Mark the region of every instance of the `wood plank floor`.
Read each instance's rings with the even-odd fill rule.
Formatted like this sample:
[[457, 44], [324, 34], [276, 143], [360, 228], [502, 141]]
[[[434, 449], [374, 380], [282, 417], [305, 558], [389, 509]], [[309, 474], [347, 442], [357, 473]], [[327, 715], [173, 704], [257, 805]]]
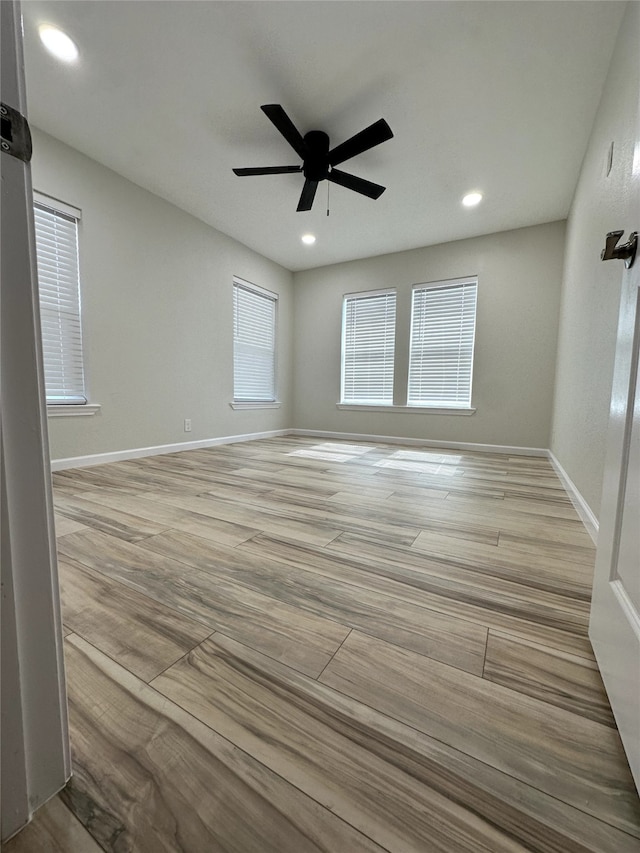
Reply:
[[184, 853], [524, 853], [640, 853], [640, 805], [586, 632], [595, 549], [546, 459], [285, 437], [212, 448], [56, 473], [54, 480], [74, 774], [65, 791], [37, 815], [32, 825], [5, 846], [7, 853], [177, 852]]

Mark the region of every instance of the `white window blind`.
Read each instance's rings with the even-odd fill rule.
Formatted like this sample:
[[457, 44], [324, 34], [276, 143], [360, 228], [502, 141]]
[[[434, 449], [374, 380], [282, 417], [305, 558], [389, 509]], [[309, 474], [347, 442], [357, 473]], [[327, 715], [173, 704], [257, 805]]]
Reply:
[[477, 278], [417, 286], [413, 288], [408, 393], [408, 404], [438, 407], [471, 407], [471, 397], [477, 292]]
[[345, 296], [343, 310], [342, 370], [341, 403], [393, 405], [393, 395], [396, 305], [396, 291], [375, 291]]
[[275, 367], [276, 311], [277, 295], [234, 278], [233, 290], [234, 296], [234, 401], [266, 402], [275, 401]]
[[42, 334], [46, 395], [48, 404], [71, 404], [86, 403], [82, 346], [78, 251], [77, 218], [70, 214], [36, 201], [34, 209], [40, 313]]

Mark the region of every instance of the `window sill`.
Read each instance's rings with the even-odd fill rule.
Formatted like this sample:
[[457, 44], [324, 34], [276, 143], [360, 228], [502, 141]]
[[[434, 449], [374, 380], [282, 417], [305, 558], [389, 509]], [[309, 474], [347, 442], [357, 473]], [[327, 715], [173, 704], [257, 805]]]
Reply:
[[282, 404], [280, 401], [234, 401], [229, 404], [234, 410], [268, 409], [279, 409]]
[[93, 416], [101, 410], [101, 404], [90, 404], [69, 404], [47, 405], [47, 417]]
[[338, 403], [336, 406], [339, 410], [352, 411], [384, 412], [397, 413], [448, 415], [454, 415], [471, 416], [477, 411], [476, 408], [456, 407], [437, 407], [413, 406], [381, 405], [351, 404]]

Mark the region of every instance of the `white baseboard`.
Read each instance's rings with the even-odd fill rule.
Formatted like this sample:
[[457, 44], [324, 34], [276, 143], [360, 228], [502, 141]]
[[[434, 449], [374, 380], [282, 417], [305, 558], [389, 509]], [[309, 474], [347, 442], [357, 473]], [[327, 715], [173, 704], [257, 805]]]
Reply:
[[229, 436], [150, 447], [139, 448], [51, 460], [51, 470], [56, 471], [74, 468], [89, 467], [113, 462], [196, 449], [273, 437], [291, 434], [291, 430], [284, 429], [248, 434]]
[[332, 431], [300, 429], [292, 429], [287, 432], [292, 435], [331, 438], [358, 441], [378, 442], [416, 446], [421, 446], [487, 453], [542, 457], [548, 458], [548, 450], [543, 448], [532, 448], [528, 447], [469, 443], [441, 440], [433, 440], [369, 434], [336, 432]]
[[569, 476], [551, 450], [546, 453], [556, 473], [567, 493], [573, 505], [576, 510], [595, 545], [597, 545], [599, 523], [597, 518]]
[[515, 456], [530, 456], [548, 458], [592, 540], [597, 545], [599, 521], [552, 451], [542, 448], [443, 441], [371, 434], [302, 429], [282, 429], [270, 431], [230, 436], [118, 451], [52, 460], [51, 471], [94, 466], [113, 462], [248, 441], [287, 435], [293, 435], [354, 441], [378, 442], [459, 450], [483, 453], [504, 454]]

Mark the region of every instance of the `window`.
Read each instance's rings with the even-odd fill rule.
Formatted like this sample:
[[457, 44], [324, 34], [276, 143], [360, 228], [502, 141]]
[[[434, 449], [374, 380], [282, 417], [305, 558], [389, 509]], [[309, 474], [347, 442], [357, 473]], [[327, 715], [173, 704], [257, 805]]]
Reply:
[[412, 296], [411, 335], [408, 392], [408, 405], [456, 408], [466, 408], [471, 406], [471, 395], [477, 292], [477, 278], [414, 286]]
[[39, 296], [46, 394], [47, 404], [86, 404], [82, 345], [78, 250], [78, 223], [80, 211], [38, 195], [34, 199], [34, 210]]
[[396, 291], [376, 291], [345, 296], [343, 307], [341, 402], [370, 405], [393, 405], [393, 399], [396, 299]]
[[234, 300], [233, 304], [234, 316], [234, 400], [240, 402], [275, 402], [275, 355], [277, 295], [247, 282], [234, 278], [233, 287]]

